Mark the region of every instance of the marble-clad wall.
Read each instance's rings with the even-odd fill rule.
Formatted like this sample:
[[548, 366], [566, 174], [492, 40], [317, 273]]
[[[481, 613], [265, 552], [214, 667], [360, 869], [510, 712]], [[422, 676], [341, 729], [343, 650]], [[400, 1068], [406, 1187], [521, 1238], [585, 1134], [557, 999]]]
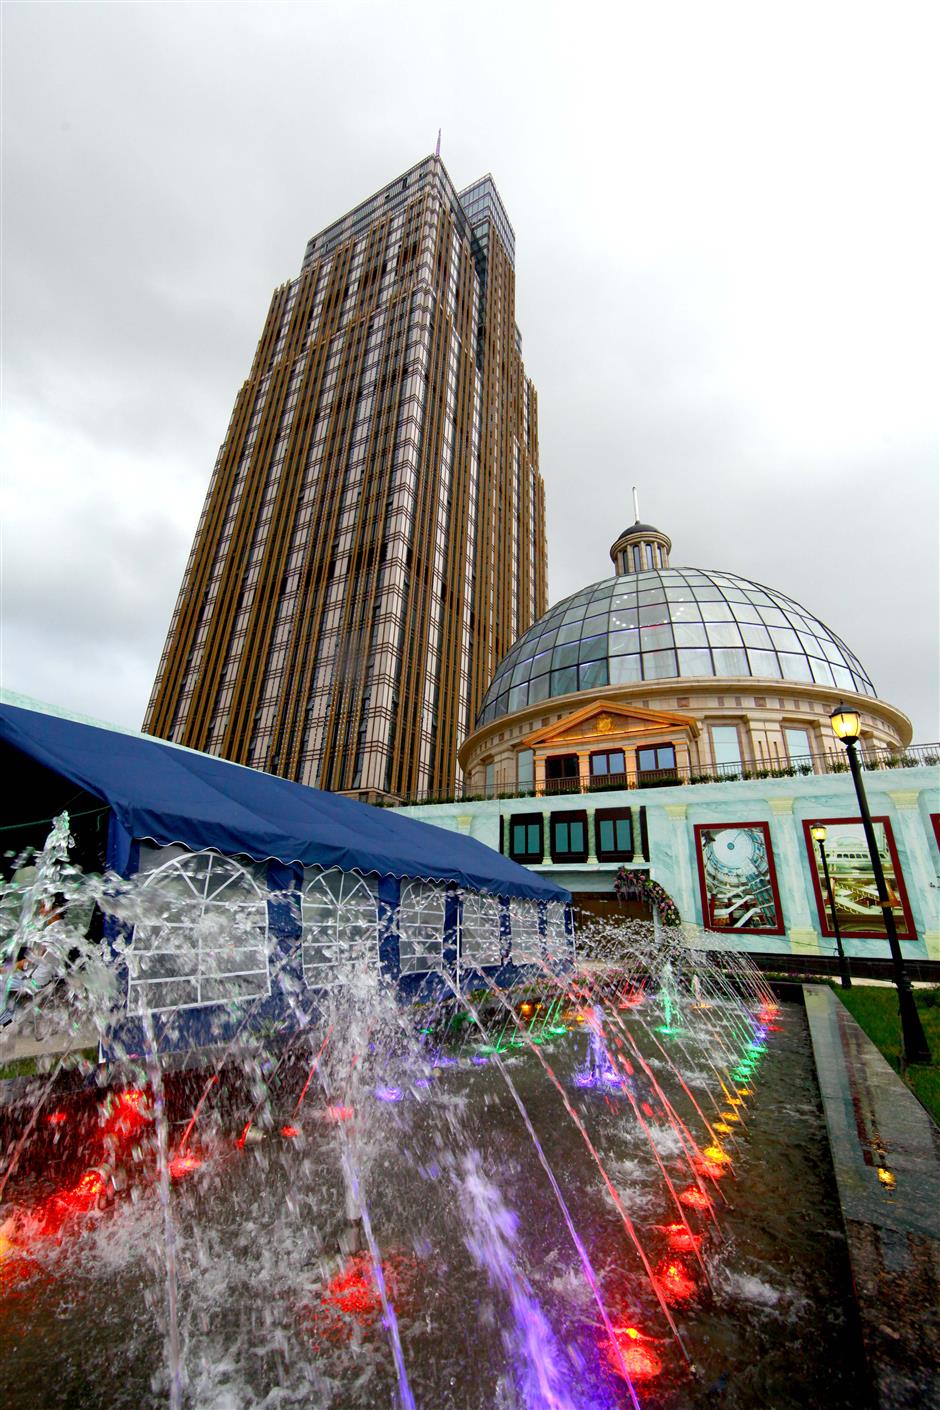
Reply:
[[[852, 779], [847, 773], [657, 788], [544, 798], [514, 798], [406, 807], [402, 812], [474, 837], [497, 849], [500, 842], [500, 818], [523, 812], [556, 814], [567, 809], [619, 808], [646, 809], [649, 863], [636, 850], [633, 867], [646, 869], [676, 901], [684, 920], [704, 923], [697, 828], [718, 828], [749, 823], [769, 839], [779, 902], [781, 933], [732, 931], [742, 950], [834, 953], [834, 940], [823, 934], [803, 823], [859, 817]], [[902, 941], [905, 954], [940, 960], [940, 850], [934, 818], [940, 818], [940, 771], [920, 766], [866, 772], [866, 786], [871, 815], [889, 820], [916, 938]], [[617, 863], [552, 864], [546, 848], [546, 862], [539, 868], [575, 892], [611, 893]], [[884, 938], [844, 937], [849, 954], [883, 957], [888, 951]]]

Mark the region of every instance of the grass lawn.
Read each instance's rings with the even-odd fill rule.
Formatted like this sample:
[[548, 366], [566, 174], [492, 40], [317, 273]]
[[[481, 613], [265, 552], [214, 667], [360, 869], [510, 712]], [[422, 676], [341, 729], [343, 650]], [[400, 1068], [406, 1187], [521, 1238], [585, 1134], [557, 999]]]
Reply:
[[[901, 1071], [901, 1038], [897, 994], [895, 988], [870, 985], [856, 985], [847, 991], [834, 982], [831, 986], [855, 1019], [896, 1071]], [[933, 1063], [913, 1065], [902, 1076], [936, 1121], [940, 1125], [940, 988], [928, 989], [914, 989], [915, 999], [933, 1059]]]

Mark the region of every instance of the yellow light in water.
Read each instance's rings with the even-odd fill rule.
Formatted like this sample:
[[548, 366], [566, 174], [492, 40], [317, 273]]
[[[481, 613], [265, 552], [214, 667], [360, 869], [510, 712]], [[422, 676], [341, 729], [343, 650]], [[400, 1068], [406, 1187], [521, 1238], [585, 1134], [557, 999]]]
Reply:
[[737, 1097], [728, 1097], [729, 1105], [735, 1108], [743, 1104], [743, 1099], [739, 1096]]
[[880, 1182], [887, 1187], [892, 1189], [896, 1187], [896, 1177], [892, 1171], [882, 1168], [878, 1168], [877, 1173]]
[[702, 1153], [706, 1158], [717, 1164], [730, 1163], [730, 1157], [720, 1146], [714, 1145], [704, 1148]]
[[744, 1097], [752, 1095], [752, 1089], [745, 1087], [738, 1087], [737, 1090], [739, 1096]]
[[731, 1134], [731, 1127], [723, 1122], [721, 1123], [716, 1123], [713, 1129], [717, 1132], [724, 1135]]
[[736, 1111], [732, 1110], [721, 1111], [722, 1119], [729, 1122], [736, 1122], [740, 1121], [740, 1116]]

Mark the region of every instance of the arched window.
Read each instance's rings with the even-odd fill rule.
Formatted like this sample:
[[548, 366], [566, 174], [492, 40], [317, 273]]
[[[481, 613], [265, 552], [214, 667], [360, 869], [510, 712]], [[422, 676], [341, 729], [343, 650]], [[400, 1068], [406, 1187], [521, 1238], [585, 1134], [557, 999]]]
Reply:
[[498, 898], [477, 894], [466, 894], [462, 904], [460, 956], [462, 967], [468, 968], [497, 965], [501, 962], [500, 905]]
[[513, 898], [510, 902], [511, 950], [511, 959], [516, 965], [539, 963], [542, 957], [539, 929], [539, 906], [537, 902]]
[[443, 943], [447, 886], [417, 881], [402, 882], [398, 924], [401, 974], [441, 971], [443, 963]]
[[128, 959], [129, 975], [128, 1012], [159, 1011], [251, 999], [270, 994], [267, 898], [264, 867], [209, 852], [192, 853], [179, 846], [158, 847], [142, 845], [141, 864], [144, 918], [136, 924]]
[[377, 968], [379, 963], [378, 934], [378, 908], [376, 884], [372, 879], [338, 869], [305, 868], [301, 902], [303, 970], [307, 983], [315, 987], [328, 987], [348, 980], [350, 969]]

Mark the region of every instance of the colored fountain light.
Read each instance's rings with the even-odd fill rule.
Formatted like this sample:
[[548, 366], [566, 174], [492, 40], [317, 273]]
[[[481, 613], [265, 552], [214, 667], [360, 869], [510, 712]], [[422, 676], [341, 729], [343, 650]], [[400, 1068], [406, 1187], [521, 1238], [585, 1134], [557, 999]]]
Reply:
[[185, 1152], [177, 1155], [169, 1162], [168, 1168], [171, 1178], [180, 1179], [198, 1169], [203, 1163], [201, 1159], [192, 1153]]
[[686, 1301], [695, 1294], [697, 1287], [686, 1266], [679, 1260], [671, 1259], [663, 1262], [657, 1271], [657, 1278], [668, 1302]]
[[695, 1233], [682, 1223], [675, 1223], [664, 1227], [670, 1248], [676, 1252], [696, 1252], [702, 1241], [702, 1235]]
[[705, 1148], [702, 1153], [705, 1158], [709, 1161], [716, 1164], [726, 1164], [730, 1163], [730, 1156], [720, 1147], [716, 1145], [712, 1145]]
[[896, 1188], [896, 1177], [893, 1172], [880, 1166], [877, 1170], [877, 1175], [880, 1182], [886, 1187], [892, 1189]]
[[[697, 1321], [698, 1263], [718, 1194], [709, 1181], [730, 1173], [731, 1158], [716, 1138], [742, 1131], [709, 1119], [724, 1094], [732, 1124], [743, 1101], [726, 1076], [731, 1045], [744, 1049], [735, 1076], [750, 1074], [762, 1050], [763, 1028], [752, 1024], [758, 993], [710, 975], [712, 961], [673, 943], [674, 967], [661, 987], [642, 992], [634, 976], [648, 972], [655, 987], [664, 951], [661, 936], [626, 967], [545, 974], [543, 1004], [528, 973], [522, 988], [458, 995], [460, 969], [440, 972], [439, 996], [418, 1009], [350, 964], [314, 1012], [293, 978], [287, 992], [297, 1011], [269, 1023], [269, 1008], [245, 1004], [245, 1027], [187, 1066], [161, 1062], [179, 1015], [152, 1020], [161, 1038], [146, 1055], [147, 1086], [96, 1095], [50, 1095], [38, 1118], [54, 1128], [101, 1103], [91, 1171], [75, 1166], [47, 1221], [60, 1229], [71, 1214], [84, 1258], [134, 1217], [137, 1199], [149, 1199], [161, 1221], [166, 1257], [153, 1261], [167, 1296], [150, 1299], [168, 1320], [165, 1374], [187, 1390], [169, 1404], [206, 1403], [206, 1388], [194, 1380], [208, 1350], [193, 1319], [172, 1329], [178, 1303], [176, 1250], [199, 1249], [200, 1260], [179, 1260], [188, 1306], [232, 1309], [239, 1328], [230, 1356], [260, 1366], [258, 1395], [298, 1397], [308, 1358], [290, 1356], [290, 1338], [331, 1341], [338, 1404], [352, 1404], [365, 1369], [372, 1379], [362, 1403], [444, 1404], [448, 1377], [469, 1375], [447, 1340], [448, 1318], [473, 1327], [469, 1356], [514, 1403], [554, 1410], [638, 1402], [632, 1390], [687, 1361], [686, 1330]], [[533, 1275], [540, 1253], [525, 1240], [561, 1218], [572, 1242], [563, 1278], [584, 1278], [601, 1315], [575, 1318], [542, 1297], [547, 1284]], [[291, 1297], [255, 1298], [257, 1237], [236, 1213], [248, 1212]], [[627, 1283], [612, 1309], [606, 1301], [609, 1199], [624, 1223], [612, 1265], [625, 1267]], [[539, 1143], [569, 1117], [597, 1167], [598, 1180], [565, 1166], [573, 1139]], [[651, 1194], [640, 1226], [621, 1205], [621, 1173], [637, 1167]], [[209, 1129], [227, 1122], [229, 1161], [210, 1159]], [[42, 1159], [72, 1160], [71, 1144], [48, 1137], [36, 1145]], [[460, 1261], [468, 1252], [491, 1286], [483, 1319], [477, 1275], [467, 1278]], [[142, 1335], [133, 1391], [154, 1376]], [[359, 1122], [310, 1144], [315, 1122], [351, 1122]], [[525, 1055], [479, 1073], [488, 1056], [511, 1047]], [[205, 1166], [200, 1179], [166, 1199], [166, 1171], [176, 1183]], [[232, 1139], [238, 1147], [264, 1141], [258, 1157], [233, 1160]], [[104, 1332], [121, 1335], [121, 1289]], [[673, 1184], [681, 1161], [693, 1161], [689, 1187]], [[525, 1158], [539, 1160], [549, 1180], [530, 1181]], [[571, 1360], [553, 1354], [562, 1334], [571, 1338]], [[378, 1381], [388, 1373], [398, 1379], [398, 1400]], [[576, 1097], [570, 1084], [596, 1089], [598, 1099]], [[596, 1245], [605, 1251], [602, 1278], [592, 1265]], [[368, 1099], [404, 1106], [384, 1116]], [[238, 1284], [247, 1286], [247, 1313], [235, 1301]], [[689, 984], [697, 966], [709, 991]], [[82, 1328], [80, 1307], [65, 1351]], [[632, 1383], [613, 1387], [608, 1369]], [[197, 1128], [204, 1101], [212, 1112]], [[153, 1179], [153, 1154], [164, 1179]]]
[[624, 1367], [632, 1382], [641, 1382], [655, 1378], [662, 1372], [662, 1364], [649, 1340], [633, 1327], [615, 1327], [614, 1332], [616, 1346], [606, 1343], [605, 1354], [612, 1369], [623, 1378]]
[[708, 1210], [711, 1206], [711, 1201], [706, 1193], [696, 1186], [689, 1186], [679, 1193], [679, 1200], [688, 1207], [697, 1210]]

